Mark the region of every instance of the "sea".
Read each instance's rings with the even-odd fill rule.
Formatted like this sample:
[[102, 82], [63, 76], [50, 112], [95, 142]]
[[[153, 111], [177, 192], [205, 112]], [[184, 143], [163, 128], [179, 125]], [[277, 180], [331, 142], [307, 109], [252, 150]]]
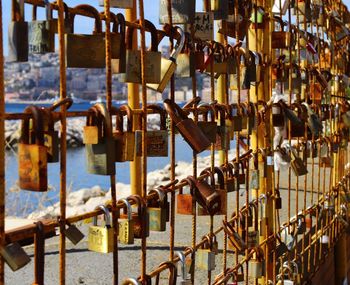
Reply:
[[[50, 205], [59, 201], [60, 179], [60, 163], [52, 163], [48, 164], [48, 178], [50, 189], [47, 193], [35, 193], [18, 189], [18, 165], [17, 154], [13, 151], [6, 151], [6, 166], [5, 171], [6, 183], [6, 205], [7, 215], [25, 216], [41, 207], [45, 207]], [[84, 147], [67, 149], [67, 191], [76, 191], [85, 188], [90, 188], [96, 185], [101, 186], [105, 191], [109, 191], [110, 185], [109, 176], [93, 175], [86, 172], [86, 160]], [[192, 162], [192, 150], [179, 134], [177, 135], [175, 144], [176, 152], [176, 161]], [[116, 163], [116, 181], [126, 184], [130, 184], [130, 163], [126, 162], [122, 163]], [[170, 156], [168, 157], [152, 157], [147, 159], [147, 168], [148, 172], [162, 169], [170, 163]], [[6, 103], [5, 108], [7, 113], [19, 113], [23, 112], [27, 104], [11, 103]], [[80, 103], [78, 104], [73, 104], [69, 111], [81, 111], [88, 110], [92, 105], [88, 103]], [[204, 157], [210, 155], [210, 151], [204, 151], [199, 155]], [[49, 104], [42, 104], [39, 106], [49, 106]]]

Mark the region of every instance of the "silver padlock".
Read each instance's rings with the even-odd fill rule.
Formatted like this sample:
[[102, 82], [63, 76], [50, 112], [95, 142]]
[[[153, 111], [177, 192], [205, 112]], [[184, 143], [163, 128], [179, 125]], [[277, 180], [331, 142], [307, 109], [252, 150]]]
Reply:
[[[186, 259], [185, 255], [181, 252], [175, 252], [175, 256], [178, 256], [180, 260], [179, 259], [179, 263], [181, 266], [181, 274], [180, 276], [181, 278], [182, 279], [177, 281], [177, 285], [192, 285], [192, 282], [190, 278], [189, 280], [187, 276], [186, 263]], [[179, 270], [178, 271], [179, 273]]]
[[180, 38], [177, 42], [175, 48], [172, 52], [169, 58], [170, 59], [167, 59], [163, 57], [161, 59], [161, 80], [159, 84], [147, 84], [147, 87], [158, 92], [163, 93], [163, 92], [176, 70], [177, 65], [176, 62], [178, 56], [182, 50], [185, 42], [185, 34], [183, 30], [179, 27], [176, 27], [176, 29], [180, 35]]

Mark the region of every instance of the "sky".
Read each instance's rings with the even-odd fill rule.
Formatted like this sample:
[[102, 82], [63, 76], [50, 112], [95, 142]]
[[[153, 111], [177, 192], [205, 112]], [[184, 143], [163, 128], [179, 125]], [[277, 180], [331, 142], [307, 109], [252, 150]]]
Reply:
[[[153, 23], [159, 28], [162, 27], [158, 24], [159, 12], [159, 0], [144, 0], [145, 14], [145, 18], [149, 20]], [[7, 32], [9, 23], [11, 19], [11, 0], [2, 0], [3, 10], [4, 47], [4, 51], [5, 57], [7, 54], [7, 39], [8, 35]], [[93, 26], [93, 20], [85, 17], [77, 16], [75, 22], [75, 33], [88, 34], [92, 32]], [[96, 7], [99, 11], [103, 11], [103, 7], [97, 7], [98, 0], [66, 0], [67, 5], [71, 7], [81, 4], [88, 4]], [[26, 21], [30, 21], [32, 12], [32, 5], [26, 4], [25, 7], [25, 17]], [[204, 2], [200, 0], [196, 0], [196, 11], [202, 11], [203, 9], [202, 2]], [[43, 8], [38, 8], [38, 19], [44, 19], [45, 11]], [[123, 10], [113, 8], [112, 10], [114, 13], [123, 12]], [[350, 0], [342, 0], [349, 8], [350, 4]], [[57, 17], [55, 12], [53, 17]]]

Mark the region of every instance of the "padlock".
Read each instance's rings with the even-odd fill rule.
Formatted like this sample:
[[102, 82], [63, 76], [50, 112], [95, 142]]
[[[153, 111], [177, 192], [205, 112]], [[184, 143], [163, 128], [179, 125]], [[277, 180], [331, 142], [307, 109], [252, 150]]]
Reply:
[[244, 170], [246, 169], [246, 163], [245, 161], [241, 161], [238, 165], [238, 168], [237, 181], [239, 185], [243, 185], [246, 184], [246, 174]]
[[275, 189], [275, 198], [274, 196], [275, 204], [275, 208], [279, 210], [280, 209], [282, 209], [282, 200], [280, 195], [280, 191], [277, 189]]
[[333, 156], [331, 151], [332, 147], [331, 148], [332, 142], [327, 138], [325, 138], [325, 141], [328, 143], [324, 144], [327, 146], [327, 150], [325, 155], [321, 155], [321, 165], [322, 167], [331, 168], [333, 167]]
[[30, 258], [20, 245], [19, 243], [15, 242], [9, 244], [5, 246], [1, 246], [0, 249], [0, 254], [11, 269], [12, 271], [16, 271], [22, 268], [30, 262], [31, 260]]
[[303, 215], [299, 215], [298, 214], [296, 223], [295, 227], [296, 227], [294, 231], [293, 232], [294, 237], [296, 235], [300, 235], [306, 232], [306, 223], [305, 216]]
[[[184, 2], [175, 0], [171, 0], [170, 4], [171, 6], [172, 24], [188, 24], [193, 23], [195, 16], [195, 0], [191, 0], [185, 1]], [[159, 23], [162, 24], [170, 24], [168, 13], [168, 2], [165, 0], [160, 0], [159, 5]]]
[[[177, 283], [177, 267], [175, 263], [170, 261], [167, 261], [162, 263], [157, 267], [160, 268], [166, 265], [165, 269], [166, 267], [169, 271], [169, 279], [168, 284], [171, 285], [176, 285]], [[159, 275], [156, 275], [155, 285], [159, 285], [160, 279], [160, 273], [157, 274]], [[164, 284], [163, 282], [162, 284]]]
[[251, 190], [254, 189], [258, 190], [259, 188], [260, 190], [260, 181], [259, 168], [258, 153], [254, 153], [256, 154], [253, 154], [253, 158], [254, 168], [250, 170], [250, 179], [249, 186]]
[[237, 270], [236, 275], [235, 273], [235, 278], [236, 282], [243, 282], [245, 279], [244, 270], [242, 264]]
[[133, 278], [128, 278], [124, 280], [122, 284], [123, 285], [143, 285], [135, 279]]
[[196, 60], [195, 54], [192, 49], [192, 45], [190, 41], [190, 34], [185, 32], [186, 38], [183, 50], [181, 52], [178, 56], [176, 61], [177, 65], [175, 73], [176, 76], [180, 78], [187, 78], [195, 76], [195, 68], [196, 70], [195, 62], [195, 58]]
[[289, 251], [288, 247], [287, 246], [284, 242], [282, 242], [281, 238], [277, 235], [276, 237], [278, 241], [278, 243], [275, 248], [276, 259], [280, 258], [282, 256]]
[[165, 109], [171, 118], [174, 122], [177, 128], [182, 135], [186, 141], [196, 153], [200, 153], [208, 148], [210, 144], [210, 142], [200, 128], [195, 124], [193, 120], [189, 118], [183, 110], [175, 103], [168, 99], [164, 100], [164, 105]]
[[267, 197], [265, 194], [261, 194], [259, 197], [258, 201], [260, 206], [260, 215], [259, 230], [260, 236], [265, 236], [267, 235], [268, 219], [266, 211]]
[[226, 180], [225, 178], [226, 188], [228, 193], [230, 192], [234, 192], [236, 188], [235, 186], [236, 182], [236, 179], [233, 170], [233, 165], [230, 163], [228, 163], [224, 165], [224, 168], [226, 172]]
[[44, 143], [43, 118], [40, 110], [38, 107], [31, 105], [26, 108], [24, 112], [32, 115], [32, 122], [33, 136], [31, 136], [29, 126], [30, 124], [29, 119], [24, 119], [22, 123], [20, 140], [18, 146], [18, 161], [19, 183], [19, 188], [26, 190], [43, 192], [48, 190], [47, 171], [47, 149]]
[[242, 114], [240, 106], [237, 104], [232, 104], [228, 107], [227, 111], [228, 113], [228, 117], [232, 122], [232, 127], [233, 131], [241, 131], [243, 127], [242, 118]]
[[254, 259], [250, 259], [248, 262], [248, 276], [256, 279], [262, 277], [264, 273], [264, 267], [263, 260], [264, 254], [261, 249], [262, 248], [257, 247], [255, 248], [253, 248], [252, 251], [256, 252], [256, 256]]
[[85, 237], [83, 233], [74, 225], [72, 224], [68, 224], [68, 226], [65, 230], [64, 232], [66, 237], [75, 245], [76, 245]]
[[[236, 18], [236, 16], [231, 17], [230, 21], [226, 20], [223, 20], [219, 21], [219, 27], [218, 31], [219, 33], [227, 36], [230, 37], [236, 38], [238, 34], [238, 39], [242, 42], [247, 35], [249, 26], [251, 22], [250, 22], [249, 18], [243, 17], [242, 15], [238, 14]], [[239, 29], [237, 30], [237, 21]], [[247, 2], [249, 1], [245, 1], [243, 2]]]
[[193, 181], [195, 186], [193, 189], [193, 196], [197, 203], [205, 209], [210, 215], [214, 215], [218, 213], [220, 211], [221, 207], [221, 199], [220, 195], [216, 189], [215, 190], [215, 186], [210, 185], [207, 181], [195, 179], [193, 176], [188, 176], [187, 178], [192, 180]]
[[211, 53], [212, 60], [211, 64], [207, 65], [206, 70], [206, 72], [210, 74], [213, 69], [213, 74], [226, 74], [227, 72], [227, 68], [226, 51], [223, 45], [215, 42], [211, 47], [209, 50], [212, 54]]
[[128, 200], [126, 199], [120, 199], [119, 203], [120, 202], [126, 206], [123, 209], [125, 215], [126, 213], [126, 218], [122, 218], [118, 219], [118, 239], [120, 243], [125, 244], [134, 244], [134, 221], [132, 218], [132, 209], [130, 204]]
[[[64, 10], [64, 20], [63, 33], [74, 33], [74, 29], [72, 23], [71, 15], [69, 11], [69, 8], [67, 4], [63, 2]], [[51, 8], [51, 14], [50, 18], [52, 19], [51, 21], [52, 29], [53, 33], [58, 34], [58, 19], [53, 19], [53, 11]], [[53, 2], [54, 5], [58, 5], [58, 2], [56, 1]]]
[[[100, 18], [99, 12], [93, 7], [88, 5], [79, 5], [75, 7], [74, 6], [74, 10], [81, 10], [86, 12], [94, 16], [95, 23], [94, 26], [94, 31], [92, 35], [84, 34], [65, 34], [66, 50], [66, 61], [67, 67], [78, 68], [104, 68], [106, 63], [105, 41], [105, 37], [102, 31], [102, 24]], [[74, 27], [74, 15], [72, 15], [72, 24]]]
[[[117, 8], [128, 9], [132, 9], [134, 6], [134, 1], [132, 0], [110, 0], [110, 7]], [[99, 4], [100, 6], [104, 6], [104, 0], [99, 0]]]
[[[168, 133], [166, 125], [166, 112], [160, 106], [156, 105], [148, 105], [147, 108], [152, 110], [155, 114], [159, 114], [160, 118], [160, 125], [159, 130], [147, 130], [146, 136], [147, 144], [147, 157], [168, 157]], [[142, 156], [142, 131], [136, 129], [135, 133], [136, 147], [136, 156]]]
[[280, 103], [273, 103], [272, 106], [272, 123], [274, 127], [283, 127], [284, 125], [284, 115], [282, 107]]
[[179, 258], [179, 262], [181, 266], [181, 280], [178, 281], [177, 285], [192, 285], [192, 283], [191, 279], [189, 279], [187, 275], [188, 275], [186, 268], [186, 256], [181, 252], [177, 251], [176, 253], [175, 251], [175, 256], [178, 256]]
[[288, 278], [290, 278], [292, 274], [292, 270], [288, 265], [288, 260], [286, 265], [286, 263], [285, 263], [280, 267], [279, 274], [278, 274], [276, 279], [278, 280], [277, 285], [293, 285], [294, 283], [294, 281], [290, 279]]
[[20, 0], [18, 1], [12, 1], [13, 5], [12, 10], [12, 20], [9, 24], [8, 31], [8, 53], [7, 62], [24, 62], [28, 61], [28, 24], [24, 18], [24, 0]]
[[226, 108], [222, 105], [217, 104], [215, 105], [216, 109], [216, 118], [220, 117], [219, 124], [217, 127], [216, 137], [216, 141], [214, 146], [216, 151], [217, 150], [229, 150], [230, 148], [230, 129], [227, 125], [226, 120]]
[[112, 17], [113, 21], [113, 27], [111, 35], [111, 66], [113, 74], [126, 73], [126, 45], [125, 41], [126, 37], [126, 25], [124, 15], [119, 13]]
[[295, 175], [296, 176], [302, 176], [307, 174], [308, 172], [307, 168], [305, 164], [301, 158], [298, 155], [295, 149], [293, 148], [291, 148], [291, 157], [292, 155], [291, 165], [293, 172]]
[[201, 42], [197, 42], [195, 45], [194, 58], [195, 56], [195, 69], [198, 70], [204, 70], [204, 55], [203, 46]]
[[184, 194], [183, 192], [183, 188], [182, 186], [179, 190], [179, 194], [177, 196], [177, 212], [178, 214], [187, 215], [192, 215], [194, 214], [193, 203], [193, 193], [195, 186], [193, 180], [187, 179], [185, 179], [180, 182], [187, 182], [190, 190], [190, 194]]
[[258, 126], [258, 114], [257, 109], [254, 103], [252, 102], [247, 102], [245, 103], [247, 106], [247, 121], [248, 119], [247, 127], [247, 131], [249, 135], [252, 135], [253, 130], [256, 130]]
[[196, 261], [197, 267], [204, 270], [211, 271], [215, 269], [216, 265], [215, 257], [215, 253], [210, 249], [210, 240], [208, 240], [208, 237], [205, 237], [206, 242], [202, 245], [202, 247], [197, 250]]
[[[226, 215], [227, 213], [227, 193], [224, 187], [224, 175], [221, 169], [217, 167], [214, 167], [214, 172], [211, 172], [210, 168], [207, 168], [203, 170], [200, 174], [200, 176], [207, 174], [209, 175], [208, 177], [210, 180], [210, 186], [215, 189], [220, 196], [220, 208], [218, 212], [215, 214], [220, 215]], [[198, 215], [210, 215], [210, 213], [204, 208], [200, 206], [198, 208]], [[217, 183], [215, 180], [215, 173], [217, 176]]]
[[[211, 143], [216, 143], [217, 139], [217, 130], [218, 126], [217, 125], [215, 111], [215, 107], [206, 103], [201, 103], [197, 105], [197, 110], [199, 115], [202, 115], [203, 120], [201, 121], [197, 121], [197, 124], [205, 135]], [[210, 122], [208, 119], [209, 114], [210, 116]]]
[[99, 140], [101, 136], [101, 126], [99, 126], [97, 109], [93, 108], [90, 108], [88, 112], [86, 124], [83, 129], [83, 144], [98, 144]]
[[249, 248], [254, 247], [259, 245], [259, 232], [258, 230], [259, 224], [258, 209], [258, 205], [253, 202], [249, 203], [249, 210], [252, 210], [252, 214], [254, 214], [252, 217], [251, 225], [248, 218], [248, 224], [247, 243], [247, 247]]
[[290, 32], [284, 31], [284, 28], [285, 24], [282, 19], [282, 18], [276, 16], [275, 15], [273, 19], [278, 22], [281, 29], [281, 31], [273, 31], [272, 33], [271, 46], [272, 49], [286, 49], [290, 47], [293, 43], [292, 37]]
[[[113, 133], [113, 138], [115, 145], [115, 157], [114, 161], [118, 162], [133, 161], [135, 152], [135, 132], [133, 132], [133, 119], [134, 115], [131, 109], [128, 105], [124, 105], [117, 109], [113, 109], [113, 112], [116, 116], [116, 129]], [[124, 114], [126, 114], [127, 120], [127, 129], [125, 132], [123, 127], [124, 125]]]
[[99, 124], [101, 129], [103, 129], [103, 135], [98, 137], [98, 144], [87, 144], [85, 145], [87, 164], [87, 169], [88, 173], [99, 175], [111, 175], [115, 174], [115, 158], [114, 160], [115, 152], [115, 144], [113, 139], [112, 134], [111, 120], [109, 112], [104, 104], [99, 103], [94, 106], [91, 109], [95, 110], [98, 115], [103, 121]]
[[153, 194], [155, 194], [159, 197], [154, 201], [149, 201], [147, 206], [149, 214], [150, 219], [149, 222], [150, 226], [149, 224], [150, 231], [165, 231], [166, 229], [167, 216], [169, 212], [169, 205], [167, 202], [166, 195], [161, 189], [155, 189], [149, 190], [148, 195]]
[[247, 247], [242, 237], [235, 231], [234, 226], [232, 224], [225, 221], [223, 221], [223, 228], [228, 237], [228, 247], [236, 250], [238, 254], [239, 253], [243, 253]]
[[54, 120], [52, 112], [48, 109], [41, 109], [42, 113], [43, 111], [44, 127], [44, 144], [47, 148], [47, 162], [50, 163], [58, 162], [59, 160], [59, 132], [54, 129]]
[[170, 55], [169, 59], [167, 59], [163, 57], [161, 59], [161, 66], [160, 83], [158, 84], [147, 84], [147, 87], [158, 92], [163, 93], [171, 78], [174, 74], [177, 66], [176, 62], [179, 54], [183, 48], [185, 40], [185, 34], [183, 30], [179, 27], [175, 28], [178, 33], [180, 38], [177, 41], [176, 45], [174, 49]]
[[[151, 83], [158, 84], [161, 79], [161, 54], [158, 50], [158, 44], [157, 31], [154, 25], [149, 21], [145, 19], [145, 26], [151, 34], [151, 45], [150, 49], [145, 52], [144, 62], [145, 64], [145, 70], [144, 79], [146, 83]], [[126, 37], [126, 71], [120, 75], [120, 82], [136, 83], [140, 84], [142, 83], [141, 72], [141, 50], [133, 50], [132, 44], [133, 36], [135, 28], [129, 26], [127, 30]], [[133, 23], [140, 24], [139, 19]]]
[[48, 0], [45, 0], [46, 20], [40, 20], [40, 21], [36, 19], [37, 11], [37, 6], [33, 4], [33, 17], [32, 21], [28, 23], [28, 43], [29, 53], [34, 54], [40, 54], [51, 53], [55, 51], [55, 41], [54, 32], [53, 27], [54, 29], [53, 21], [51, 17], [51, 5]]
[[114, 245], [113, 241], [114, 239], [114, 234], [113, 229], [111, 225], [111, 218], [109, 210], [103, 205], [100, 205], [95, 208], [95, 210], [100, 209], [103, 211], [105, 224], [104, 226], [97, 226], [97, 219], [96, 215], [93, 219], [93, 225], [89, 227], [88, 238], [88, 250], [103, 253], [108, 253], [113, 251]]
[[[142, 239], [144, 237], [148, 237], [150, 233], [149, 222], [149, 214], [146, 207], [145, 203], [141, 197], [137, 195], [132, 195], [128, 197], [127, 198], [128, 202], [136, 204], [137, 212], [132, 212], [132, 217], [134, 229], [133, 231], [134, 233], [134, 238], [138, 239]], [[128, 214], [123, 214], [119, 215], [121, 219], [126, 219], [128, 218]]]
[[234, 49], [234, 47], [228, 44], [225, 47], [226, 51], [227, 69], [227, 73], [230, 74], [228, 75], [237, 74], [237, 69], [238, 65], [236, 59]]

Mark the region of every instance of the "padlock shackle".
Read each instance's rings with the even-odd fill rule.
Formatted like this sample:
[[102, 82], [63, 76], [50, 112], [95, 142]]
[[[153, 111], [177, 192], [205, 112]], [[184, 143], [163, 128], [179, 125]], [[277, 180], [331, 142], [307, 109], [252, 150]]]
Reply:
[[174, 122], [176, 124], [180, 123], [183, 119], [184, 120], [188, 119], [188, 117], [184, 110], [179, 107], [175, 102], [173, 102], [169, 99], [165, 99], [164, 102], [164, 107], [167, 112], [171, 118]]
[[[121, 200], [117, 201], [125, 205], [127, 210], [127, 220], [130, 222], [132, 219], [132, 210], [131, 205], [127, 199], [123, 198], [124, 199], [119, 199]], [[124, 212], [125, 214], [125, 211]]]
[[185, 34], [183, 29], [178, 26], [175, 26], [174, 28], [178, 33], [180, 35], [180, 39], [178, 39], [174, 48], [170, 55], [170, 60], [176, 63], [177, 58], [178, 56], [181, 52], [184, 46], [185, 40]]
[[[88, 13], [92, 15], [95, 20], [94, 26], [94, 30], [93, 34], [101, 34], [102, 32], [102, 21], [101, 21], [99, 12], [92, 6], [85, 4], [80, 4], [82, 5], [78, 5], [73, 8], [74, 11], [79, 10], [81, 10]], [[76, 14], [77, 13], [73, 13], [71, 21], [72, 21], [72, 25], [74, 28], [74, 22]]]
[[[46, 20], [51, 20], [52, 11], [50, 2], [47, 0], [43, 0], [43, 1], [45, 5], [45, 10]], [[33, 4], [32, 9], [32, 21], [37, 21], [37, 9], [38, 5]]]
[[[156, 28], [153, 24], [153, 23], [148, 20], [144, 19], [144, 23], [146, 31], [150, 32], [151, 36], [151, 43], [150, 50], [153, 52], [158, 52], [158, 33]], [[132, 50], [132, 44], [134, 32], [136, 28], [132, 26], [128, 26], [126, 32], [126, 49], [128, 50]], [[132, 23], [140, 25], [140, 18]]]
[[163, 108], [156, 104], [151, 104], [147, 106], [147, 109], [151, 109], [154, 113], [159, 114], [160, 118], [160, 130], [167, 130], [166, 121], [166, 116], [167, 118], [166, 112]]
[[133, 112], [129, 105], [123, 105], [118, 108], [120, 109], [114, 109], [116, 116], [117, 121], [116, 124], [116, 131], [121, 134], [124, 133], [123, 126], [124, 128], [124, 114], [126, 114], [127, 118], [127, 132], [132, 132], [133, 128]]
[[96, 109], [103, 119], [104, 133], [104, 137], [112, 137], [112, 127], [110, 114], [105, 104], [99, 103], [98, 103], [93, 106]]
[[[105, 222], [105, 226], [108, 228], [111, 227], [111, 217], [110, 213], [108, 209], [105, 205], [100, 205], [96, 207], [95, 210], [102, 210], [104, 215]], [[93, 225], [96, 226], [97, 226], [97, 216], [94, 216], [93, 219]]]
[[122, 284], [123, 285], [140, 285], [140, 284], [136, 279], [132, 278], [127, 278], [129, 279], [124, 280]]
[[[180, 185], [181, 184], [184, 182], [185, 182], [188, 184], [190, 191], [190, 193], [193, 197], [194, 195], [195, 189], [197, 189], [196, 184], [196, 182], [193, 176], [188, 176], [188, 177], [180, 181]], [[180, 191], [182, 192], [179, 194], [183, 194], [183, 191]], [[181, 188], [181, 190], [182, 190], [184, 189]]]
[[59, 107], [63, 105], [66, 105], [66, 110], [67, 110], [72, 106], [73, 102], [74, 101], [70, 98], [63, 98], [65, 99], [61, 99], [55, 102], [48, 108], [50, 111], [54, 111]]
[[[69, 21], [70, 25], [72, 23], [71, 20], [71, 14], [70, 14], [68, 5], [64, 2], [63, 1], [64, 13], [64, 19], [65, 21]], [[51, 4], [59, 6], [58, 1], [55, 1]], [[51, 20], [53, 17], [53, 9], [49, 9], [51, 10], [50, 14], [51, 12]]]
[[161, 207], [161, 208], [165, 206], [166, 198], [165, 200], [166, 194], [162, 191], [160, 190], [162, 189], [156, 188], [149, 190], [147, 195], [150, 195], [156, 193], [158, 197], [159, 206]]
[[[171, 285], [176, 284], [177, 276], [177, 267], [175, 263], [170, 261], [166, 261], [162, 263], [157, 267], [159, 268], [165, 266], [166, 266], [167, 270], [168, 268], [170, 273], [169, 280], [169, 285]], [[157, 277], [157, 280], [159, 280], [159, 274]]]
[[24, 6], [24, 0], [12, 0], [12, 21], [15, 22], [23, 22], [25, 21]]
[[183, 109], [190, 108], [191, 108], [198, 105], [201, 100], [201, 97], [197, 96], [191, 99], [187, 102], [186, 103], [183, 107]]
[[[35, 143], [38, 145], [44, 146], [44, 139], [43, 112], [39, 107], [34, 105], [29, 105], [31, 106], [26, 107], [24, 111], [24, 113], [33, 115], [32, 116], [32, 128], [34, 132], [35, 136]], [[30, 124], [29, 126], [30, 118], [26, 118], [22, 120], [20, 143], [29, 144], [30, 144]]]
[[181, 264], [181, 275], [183, 280], [186, 280], [187, 279], [186, 264], [186, 258], [183, 252], [177, 251], [176, 251], [174, 255], [179, 257], [179, 261]]

